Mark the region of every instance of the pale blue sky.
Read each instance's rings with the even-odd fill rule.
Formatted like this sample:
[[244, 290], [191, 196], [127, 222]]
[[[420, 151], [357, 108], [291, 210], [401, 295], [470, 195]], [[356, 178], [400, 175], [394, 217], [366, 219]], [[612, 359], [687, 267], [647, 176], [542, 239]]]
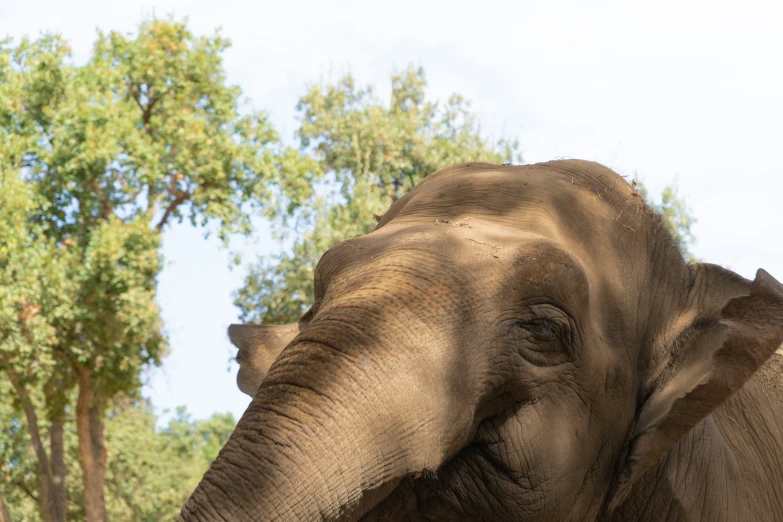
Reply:
[[[783, 281], [783, 169], [779, 155], [783, 142], [783, 70], [779, 65], [783, 41], [783, 3], [753, 0], [744, 2], [670, 0], [651, 2], [609, 1], [428, 2], [416, 1], [264, 2], [212, 1], [0, 0], [0, 35], [36, 35], [46, 29], [60, 32], [71, 41], [77, 58], [87, 56], [96, 29], [130, 31], [149, 14], [187, 16], [194, 31], [207, 34], [219, 25], [234, 42], [225, 59], [229, 81], [239, 85], [255, 107], [268, 110], [283, 135], [290, 138], [295, 128], [294, 106], [306, 83], [351, 70], [361, 83], [372, 83], [385, 95], [390, 73], [411, 63], [423, 65], [429, 76], [432, 97], [444, 99], [455, 90], [472, 100], [487, 132], [518, 137], [527, 163], [569, 156], [599, 161], [625, 175], [638, 171], [654, 194], [678, 175], [679, 186], [697, 218], [695, 253], [704, 260], [727, 265], [748, 278], [761, 266]], [[233, 353], [225, 329], [238, 317], [230, 295], [242, 283], [242, 269], [228, 271], [228, 257], [214, 239], [204, 240], [202, 232], [182, 225], [167, 229], [163, 243], [167, 263], [160, 279], [159, 297], [173, 349], [162, 368], [153, 372], [144, 391], [159, 412], [183, 404], [198, 418], [229, 410], [239, 417], [250, 400], [235, 388], [236, 365], [227, 361]], [[262, 222], [259, 233], [242, 247], [255, 254], [279, 251]]]

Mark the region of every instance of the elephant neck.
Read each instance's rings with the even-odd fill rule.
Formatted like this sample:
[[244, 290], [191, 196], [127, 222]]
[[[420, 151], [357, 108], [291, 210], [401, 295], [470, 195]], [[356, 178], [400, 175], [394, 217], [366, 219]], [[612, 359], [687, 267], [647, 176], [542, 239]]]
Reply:
[[780, 450], [783, 446], [783, 355], [775, 354], [735, 395], [691, 430], [668, 454], [649, 470], [634, 488], [627, 501], [608, 518], [612, 522], [635, 520], [641, 522], [706, 520], [720, 522], [743, 520], [783, 520], [783, 497], [763, 493], [783, 485], [783, 456]]

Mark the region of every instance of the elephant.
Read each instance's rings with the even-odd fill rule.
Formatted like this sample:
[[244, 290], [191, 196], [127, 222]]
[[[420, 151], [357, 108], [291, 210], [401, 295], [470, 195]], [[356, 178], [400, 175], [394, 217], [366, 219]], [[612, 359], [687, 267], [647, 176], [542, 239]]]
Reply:
[[325, 252], [314, 270], [314, 304], [292, 325], [232, 325], [228, 334], [239, 349], [239, 387], [253, 398], [229, 439], [181, 511], [179, 521], [783, 521], [783, 355], [775, 353], [783, 342], [783, 285], [761, 268], [752, 281], [716, 264], [686, 262], [661, 218], [625, 178], [593, 161], [563, 160], [519, 166], [467, 163], [437, 170], [392, 204], [371, 233], [339, 243]]

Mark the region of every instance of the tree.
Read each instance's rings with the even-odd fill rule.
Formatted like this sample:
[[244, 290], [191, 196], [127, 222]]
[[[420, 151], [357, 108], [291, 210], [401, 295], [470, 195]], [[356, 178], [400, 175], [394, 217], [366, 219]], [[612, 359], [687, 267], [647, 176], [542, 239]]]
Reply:
[[324, 193], [309, 198], [304, 205], [281, 222], [283, 231], [295, 231], [299, 236], [291, 253], [261, 259], [251, 268], [243, 286], [235, 295], [235, 305], [240, 309], [241, 319], [247, 322], [294, 322], [312, 300], [312, 282], [314, 265], [325, 250], [340, 240], [368, 233], [377, 224], [373, 216], [384, 212], [389, 205], [429, 174], [446, 165], [465, 161], [516, 162], [521, 160], [516, 143], [505, 139], [493, 141], [483, 137], [469, 102], [455, 94], [443, 105], [425, 99], [426, 80], [423, 69], [410, 68], [391, 77], [391, 100], [387, 104], [376, 97], [371, 87], [358, 88], [350, 75], [331, 85], [313, 84], [297, 105], [301, 123], [298, 134], [302, 152], [313, 158], [333, 182]]
[[[63, 433], [63, 401], [41, 399], [42, 391], [59, 388], [66, 376], [57, 366], [54, 351], [57, 340], [55, 324], [70, 315], [66, 297], [72, 289], [63, 258], [70, 258], [70, 254], [42, 234], [42, 227], [32, 222], [36, 200], [30, 186], [26, 184], [0, 160], [0, 370], [7, 378], [7, 391], [14, 398], [16, 411], [22, 411], [29, 434], [29, 445], [36, 457], [38, 479], [36, 483], [43, 521], [65, 520], [65, 479]], [[5, 426], [7, 440], [20, 440], [19, 421]], [[0, 464], [16, 461], [11, 453], [16, 451], [12, 445], [3, 449], [4, 457]], [[44, 418], [39, 419], [42, 409]], [[24, 490], [24, 483], [18, 486]]]
[[113, 397], [138, 391], [140, 370], [159, 363], [167, 348], [154, 295], [156, 277], [161, 265], [159, 254], [160, 234], [173, 220], [189, 219], [194, 226], [214, 223], [224, 243], [232, 233], [249, 233], [251, 212], [263, 210], [272, 217], [281, 209], [271, 196], [281, 196], [290, 212], [309, 194], [317, 169], [295, 150], [283, 148], [265, 113], [239, 114], [240, 88], [227, 85], [221, 59], [230, 42], [219, 35], [197, 38], [182, 24], [169, 19], [143, 22], [136, 37], [100, 32], [87, 65], [78, 67], [70, 62], [68, 45], [58, 35], [46, 35], [35, 41], [24, 39], [15, 47], [7, 41], [0, 46], [0, 155], [10, 171], [20, 172], [40, 196], [30, 221], [62, 252], [67, 250], [67, 279], [72, 286], [68, 299], [68, 314], [49, 323], [56, 333], [50, 354], [59, 378], [40, 389], [42, 407], [52, 410], [51, 419], [61, 416], [75, 386], [77, 395], [75, 411], [87, 521], [107, 520], [103, 483], [107, 464], [104, 418]]
[[[157, 234], [142, 223], [124, 224], [112, 218], [91, 231], [89, 243], [81, 250], [64, 242], [59, 246], [43, 233], [45, 226], [34, 221], [36, 209], [33, 185], [7, 173], [3, 178], [0, 200], [0, 322], [0, 368], [8, 378], [18, 410], [22, 411], [37, 462], [39, 499], [43, 521], [65, 520], [67, 514], [64, 433], [66, 412], [74, 383], [78, 385], [79, 393], [75, 411], [83, 477], [97, 465], [87, 459], [106, 459], [104, 448], [84, 447], [89, 438], [102, 442], [102, 423], [96, 423], [95, 408], [121, 391], [139, 389], [139, 374], [143, 365], [158, 362], [166, 347], [155, 297], [155, 280], [160, 268]], [[85, 488], [94, 487], [92, 475], [85, 478]], [[103, 397], [95, 397], [95, 387], [103, 391]]]
[[176, 416], [161, 430], [155, 428], [157, 419], [148, 402], [125, 398], [119, 401], [109, 412], [107, 420], [107, 443], [115, 448], [113, 458], [108, 465], [106, 482], [109, 501], [107, 505], [111, 520], [143, 521], [173, 520], [234, 429], [236, 422], [230, 414], [216, 414], [202, 421], [193, 420], [183, 408], [178, 409]]
[[[157, 420], [148, 401], [122, 396], [116, 397], [106, 416], [106, 443], [112, 450], [112, 457], [108, 462], [106, 473], [107, 519], [129, 522], [144, 522], [173, 519], [232, 432], [236, 422], [230, 414], [216, 414], [205, 420], [194, 420], [181, 408], [162, 430], [156, 427]], [[37, 509], [39, 489], [34, 455], [30, 450], [30, 438], [23, 419], [17, 417], [8, 404], [0, 403], [0, 492], [4, 493], [12, 520], [16, 522], [33, 522], [43, 519]], [[78, 466], [79, 453], [75, 427], [71, 416], [66, 419], [64, 435], [66, 466], [78, 470], [68, 476], [67, 490], [72, 501], [68, 505], [68, 520], [84, 520], [85, 513]]]
[[113, 217], [90, 230], [89, 241], [83, 248], [72, 278], [79, 283], [73, 320], [61, 325], [59, 331], [68, 333], [61, 355], [73, 372], [78, 388], [75, 420], [79, 443], [79, 461], [84, 482], [85, 506], [87, 520], [105, 519], [103, 492], [107, 455], [104, 443], [104, 411], [111, 399], [121, 393], [135, 393], [140, 387], [140, 374], [144, 367], [159, 364], [167, 349], [159, 309], [155, 300], [156, 279], [161, 267], [158, 234], [150, 230], [145, 221], [139, 220], [126, 224]]
[[[0, 405], [0, 495], [4, 500], [4, 504], [9, 513], [4, 516], [16, 522], [23, 521], [42, 520], [40, 509], [40, 488], [36, 457], [24, 419], [10, 403], [3, 401]], [[7, 380], [0, 383], [0, 392], [5, 397], [13, 397], [14, 392]], [[0, 517], [3, 522], [6, 520]]]

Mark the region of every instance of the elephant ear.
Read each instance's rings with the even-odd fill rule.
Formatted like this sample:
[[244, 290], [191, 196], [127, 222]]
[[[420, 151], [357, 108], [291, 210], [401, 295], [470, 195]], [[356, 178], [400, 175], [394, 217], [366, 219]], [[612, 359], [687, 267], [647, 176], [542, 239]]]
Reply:
[[625, 500], [635, 482], [695, 426], [737, 391], [778, 348], [783, 341], [783, 286], [764, 270], [759, 270], [753, 282], [717, 265], [697, 264], [691, 266], [692, 276], [687, 305], [667, 328], [674, 338], [664, 343], [664, 350], [671, 354], [662, 370], [653, 376], [652, 390], [640, 409], [629, 443], [624, 466], [620, 472], [609, 508], [610, 513]]
[[298, 322], [282, 325], [233, 324], [229, 326], [228, 331], [229, 340], [239, 349], [236, 359], [240, 366], [237, 378], [238, 387], [244, 393], [253, 397], [268, 372], [269, 368], [282, 351], [308, 322], [312, 314], [312, 309], [308, 309]]

